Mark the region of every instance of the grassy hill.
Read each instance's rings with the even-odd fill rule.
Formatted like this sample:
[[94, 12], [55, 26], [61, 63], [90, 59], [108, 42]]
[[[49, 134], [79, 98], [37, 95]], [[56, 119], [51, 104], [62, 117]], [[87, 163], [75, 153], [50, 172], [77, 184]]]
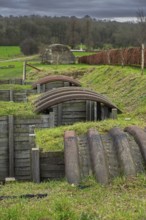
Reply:
[[83, 86], [94, 90], [107, 96], [121, 109], [123, 113], [119, 115], [117, 120], [110, 120], [110, 119], [99, 122], [95, 122], [77, 123], [71, 126], [63, 126], [58, 128], [52, 129], [45, 129], [45, 131], [39, 130], [37, 132], [37, 142], [39, 146], [45, 150], [52, 150], [54, 149], [59, 150], [63, 150], [63, 137], [64, 131], [69, 130], [75, 130], [79, 134], [85, 133], [89, 128], [94, 127], [98, 129], [98, 131], [103, 132], [107, 131], [111, 128], [115, 126], [119, 126], [119, 127], [123, 128], [129, 125], [138, 125], [142, 127], [146, 126], [145, 125], [146, 113], [146, 91], [145, 93], [146, 85], [146, 75], [141, 76], [140, 68], [125, 67], [123, 68], [119, 66], [97, 66], [91, 67], [89, 72], [89, 65], [84, 75], [80, 80]]
[[[122, 177], [117, 178], [107, 186], [102, 186], [96, 183], [94, 179], [90, 177], [83, 181], [80, 186], [69, 185], [66, 180], [46, 182], [39, 184], [27, 183], [11, 183], [4, 185], [0, 185], [0, 196], [15, 196], [17, 197], [1, 200], [0, 213], [0, 219], [5, 220], [91, 220], [142, 220], [146, 219], [146, 198], [145, 194], [146, 182], [146, 176], [140, 174], [136, 177], [132, 177], [128, 178]], [[107, 120], [99, 122], [78, 123], [71, 126], [64, 126], [52, 129], [36, 130], [37, 138], [37, 145], [45, 150], [63, 150], [63, 135], [65, 130], [75, 130], [78, 134], [85, 133], [91, 127], [96, 127], [101, 132], [105, 132], [114, 126], [125, 127], [134, 124], [145, 127], [146, 111], [146, 71], [142, 77], [139, 68], [112, 66], [98, 66], [78, 65], [44, 66], [36, 64], [45, 70], [40, 73], [28, 69], [28, 79], [35, 80], [47, 74], [62, 74], [77, 75], [79, 72], [79, 78], [83, 86], [93, 89], [98, 92], [106, 95], [124, 112], [119, 116], [117, 120]], [[31, 103], [21, 103], [0, 102], [0, 115], [6, 115], [10, 114], [19, 115], [33, 115], [33, 109]], [[13, 69], [13, 74], [5, 69], [5, 73], [0, 71], [0, 79], [5, 77], [6, 73], [8, 78], [15, 76], [16, 71], [20, 77], [23, 71], [18, 70], [16, 65], [15, 71]], [[20, 197], [25, 194], [39, 194], [41, 193], [47, 193], [48, 197], [41, 199], [34, 198], [30, 199]], [[12, 89], [25, 89], [25, 86], [10, 85]], [[8, 89], [8, 85], [2, 87], [2, 89]], [[35, 97], [30, 97], [31, 101]], [[19, 67], [20, 63], [18, 62]]]

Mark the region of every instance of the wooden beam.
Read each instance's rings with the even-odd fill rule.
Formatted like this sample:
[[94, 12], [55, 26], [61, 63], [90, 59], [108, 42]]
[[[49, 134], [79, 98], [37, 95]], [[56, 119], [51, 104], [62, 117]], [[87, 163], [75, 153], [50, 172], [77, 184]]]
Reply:
[[32, 179], [34, 183], [40, 183], [40, 159], [39, 152], [39, 148], [32, 148]]
[[9, 132], [9, 177], [14, 177], [14, 120], [13, 115], [9, 115], [11, 116], [8, 116], [8, 120]]

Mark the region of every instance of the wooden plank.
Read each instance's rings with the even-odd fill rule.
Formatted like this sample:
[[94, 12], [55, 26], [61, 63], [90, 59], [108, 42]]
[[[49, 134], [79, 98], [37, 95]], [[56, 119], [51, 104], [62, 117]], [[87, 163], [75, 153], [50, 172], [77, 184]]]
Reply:
[[26, 181], [30, 181], [31, 180], [31, 176], [29, 175], [25, 175], [23, 176], [19, 175], [15, 175], [16, 180]]
[[32, 178], [33, 182], [38, 183], [40, 183], [40, 161], [39, 152], [39, 148], [32, 148]]
[[[15, 176], [30, 176], [31, 171], [30, 170], [26, 170], [20, 171], [22, 170], [18, 170], [16, 171], [15, 169]], [[25, 179], [25, 178], [24, 177], [24, 179]]]
[[11, 114], [8, 118], [9, 130], [9, 177], [14, 177], [14, 119], [12, 115]]
[[30, 168], [30, 158], [26, 158], [28, 159], [16, 159], [15, 162], [15, 168], [18, 167], [25, 167], [29, 166]]
[[55, 152], [40, 152], [40, 157], [43, 158], [63, 158], [64, 156], [64, 152], [62, 151], [55, 151], [57, 152], [53, 151]]
[[63, 172], [58, 172], [54, 173], [56, 172], [50, 173], [52, 172], [48, 172], [44, 171], [46, 172], [41, 172], [41, 178], [49, 178], [47, 179], [52, 178], [56, 178], [54, 179], [58, 178], [56, 179], [64, 178], [65, 177], [65, 173]]
[[58, 121], [57, 119], [58, 123], [57, 122], [58, 126], [62, 125], [62, 103], [60, 104], [58, 104], [58, 110], [57, 108], [58, 115], [57, 113]]
[[49, 117], [49, 127], [51, 128], [55, 127], [55, 119], [54, 112], [50, 112]]
[[64, 165], [60, 165], [54, 164], [55, 165], [49, 164], [41, 164], [40, 166], [42, 172], [42, 170], [45, 171], [64, 171], [65, 169]]
[[30, 151], [22, 151], [20, 152], [16, 152], [15, 155], [15, 159], [26, 159], [30, 158]]

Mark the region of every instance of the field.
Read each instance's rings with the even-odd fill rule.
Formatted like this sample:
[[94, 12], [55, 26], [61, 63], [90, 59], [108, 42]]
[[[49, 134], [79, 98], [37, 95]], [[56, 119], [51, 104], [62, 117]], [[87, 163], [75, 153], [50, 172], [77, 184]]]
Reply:
[[22, 56], [20, 49], [20, 47], [16, 46], [0, 46], [0, 59], [4, 60], [5, 59], [11, 59]]
[[[22, 182], [8, 183], [4, 185], [0, 185], [0, 197], [1, 201], [0, 212], [0, 219], [5, 220], [142, 220], [146, 219], [146, 196], [145, 192], [146, 184], [146, 175], [140, 174], [136, 177], [131, 177], [127, 178], [122, 176], [115, 179], [108, 185], [104, 186], [98, 184], [93, 177], [87, 178], [78, 186], [68, 184], [65, 179], [58, 181], [49, 181], [39, 184], [35, 184], [28, 182]], [[146, 69], [142, 77], [140, 68], [132, 67], [128, 67], [101, 65], [96, 66], [79, 64], [73, 65], [43, 65], [36, 60], [30, 60], [29, 62], [42, 70], [39, 72], [27, 67], [27, 80], [33, 81], [46, 75], [55, 74], [63, 74], [71, 76], [78, 76], [78, 78], [84, 86], [106, 95], [124, 112], [119, 116], [117, 120], [107, 120], [99, 122], [77, 123], [72, 126], [64, 126], [51, 129], [36, 130], [37, 135], [36, 139], [38, 146], [45, 151], [50, 150], [63, 150], [63, 135], [65, 130], [74, 130], [79, 134], [85, 133], [90, 127], [96, 127], [99, 132], [105, 132], [116, 125], [123, 128], [129, 125], [138, 125], [142, 127], [146, 127]], [[0, 102], [0, 116], [9, 114], [20, 115], [34, 115], [33, 108], [33, 100], [37, 97], [31, 96], [28, 103], [22, 103]], [[12, 62], [1, 62], [0, 66], [14, 65], [16, 67], [0, 69], [0, 79], [13, 78], [22, 78], [23, 61], [14, 61]], [[32, 198], [26, 198], [25, 195], [47, 194], [46, 198], [37, 199], [36, 197]], [[11, 85], [11, 89], [23, 89], [30, 88], [30, 86], [25, 86]], [[10, 85], [3, 85], [0, 89], [8, 89]]]

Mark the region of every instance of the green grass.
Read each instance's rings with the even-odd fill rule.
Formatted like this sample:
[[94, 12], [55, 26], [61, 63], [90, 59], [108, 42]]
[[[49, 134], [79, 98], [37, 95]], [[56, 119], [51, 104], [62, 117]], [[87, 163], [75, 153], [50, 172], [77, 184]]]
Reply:
[[[142, 220], [146, 219], [146, 198], [145, 194], [146, 184], [146, 175], [139, 175], [134, 178], [127, 178], [121, 177], [114, 179], [108, 186], [102, 186], [96, 183], [94, 179], [89, 177], [81, 183], [81, 187], [70, 185], [65, 180], [59, 181], [50, 181], [39, 184], [17, 182], [0, 186], [0, 195], [10, 196], [14, 195], [19, 197], [20, 195], [29, 194], [47, 193], [48, 197], [41, 199], [25, 199], [19, 198], [2, 200], [0, 208], [0, 219], [5, 220]], [[86, 133], [89, 128], [94, 127], [101, 133], [106, 132], [112, 127], [117, 126], [123, 128], [129, 125], [138, 125], [144, 128], [146, 117], [146, 69], [144, 76], [140, 76], [140, 69], [128, 67], [121, 68], [120, 66], [115, 67], [111, 66], [98, 66], [76, 65], [43, 66], [36, 63], [37, 66], [42, 68], [45, 70], [45, 74], [58, 74], [67, 73], [72, 74], [78, 71], [84, 71], [84, 76], [79, 76], [83, 86], [94, 89], [96, 91], [107, 95], [112, 101], [118, 105], [123, 112], [118, 118], [117, 120], [107, 120], [99, 122], [78, 123], [71, 126], [64, 126], [51, 129], [37, 129], [36, 132], [37, 136], [36, 137], [37, 145], [45, 151], [63, 150], [63, 139], [64, 131], [69, 130], [75, 130], [77, 134]], [[24, 103], [0, 102], [0, 115], [6, 115], [11, 114], [23, 116], [27, 114], [31, 116], [34, 115], [32, 105], [29, 103]], [[43, 76], [44, 72], [40, 73], [30, 70], [29, 73], [29, 79], [34, 80]], [[34, 100], [33, 95], [29, 100]], [[12, 74], [6, 73], [11, 77]], [[1, 78], [1, 69], [0, 71], [0, 80]], [[126, 118], [129, 118], [128, 122]]]
[[96, 52], [92, 52], [80, 51], [74, 51], [73, 53], [75, 57], [90, 56], [88, 55], [96, 54]]
[[131, 125], [137, 125], [141, 127], [143, 127], [145, 126], [145, 122], [144, 121], [134, 117], [129, 120], [126, 120], [127, 116], [126, 118], [127, 115], [120, 115], [117, 120], [112, 120], [110, 119], [98, 122], [85, 122], [75, 123], [74, 125], [57, 127], [52, 129], [36, 129], [35, 134], [36, 132], [36, 143], [42, 150], [46, 152], [49, 151], [63, 151], [64, 149], [64, 132], [66, 131], [73, 130], [75, 131], [77, 135], [85, 134], [91, 128], [96, 128], [100, 133], [104, 133], [109, 131], [112, 128], [116, 126], [117, 127], [124, 128]]
[[[8, 79], [12, 78], [10, 79], [17, 78], [22, 78], [23, 70], [23, 62], [17, 61], [17, 62], [12, 61], [10, 62], [0, 62], [0, 77], [1, 81], [3, 79]], [[12, 68], [6, 68], [10, 65], [15, 66]]]
[[[146, 177], [143, 175], [139, 175], [138, 177], [132, 178], [117, 178], [107, 186], [102, 186], [95, 182], [94, 178], [89, 178], [82, 182], [80, 187], [73, 186], [68, 184], [65, 180], [59, 181], [55, 181], [47, 182], [39, 184], [27, 183], [20, 183], [6, 184], [5, 186], [1, 186], [0, 195], [11, 196], [19, 196], [15, 199], [8, 199], [1, 201], [0, 212], [0, 219], [5, 220], [74, 220], [115, 220], [113, 219], [122, 220], [142, 220], [146, 219], [146, 198], [145, 194], [146, 182]], [[49, 195], [45, 198], [41, 199], [24, 199], [19, 198], [20, 195], [29, 194], [38, 194], [40, 193], [46, 193]]]
[[33, 107], [29, 102], [27, 103], [22, 103], [8, 102], [4, 102], [0, 101], [0, 116], [14, 115], [15, 116], [33, 116], [36, 114], [33, 111]]
[[1, 85], [0, 86], [0, 90], [27, 90], [32, 89], [32, 86], [30, 85], [26, 85], [12, 84], [3, 84]]
[[18, 46], [0, 46], [0, 59], [11, 59], [17, 57], [22, 56], [22, 54], [20, 50], [20, 47]]

